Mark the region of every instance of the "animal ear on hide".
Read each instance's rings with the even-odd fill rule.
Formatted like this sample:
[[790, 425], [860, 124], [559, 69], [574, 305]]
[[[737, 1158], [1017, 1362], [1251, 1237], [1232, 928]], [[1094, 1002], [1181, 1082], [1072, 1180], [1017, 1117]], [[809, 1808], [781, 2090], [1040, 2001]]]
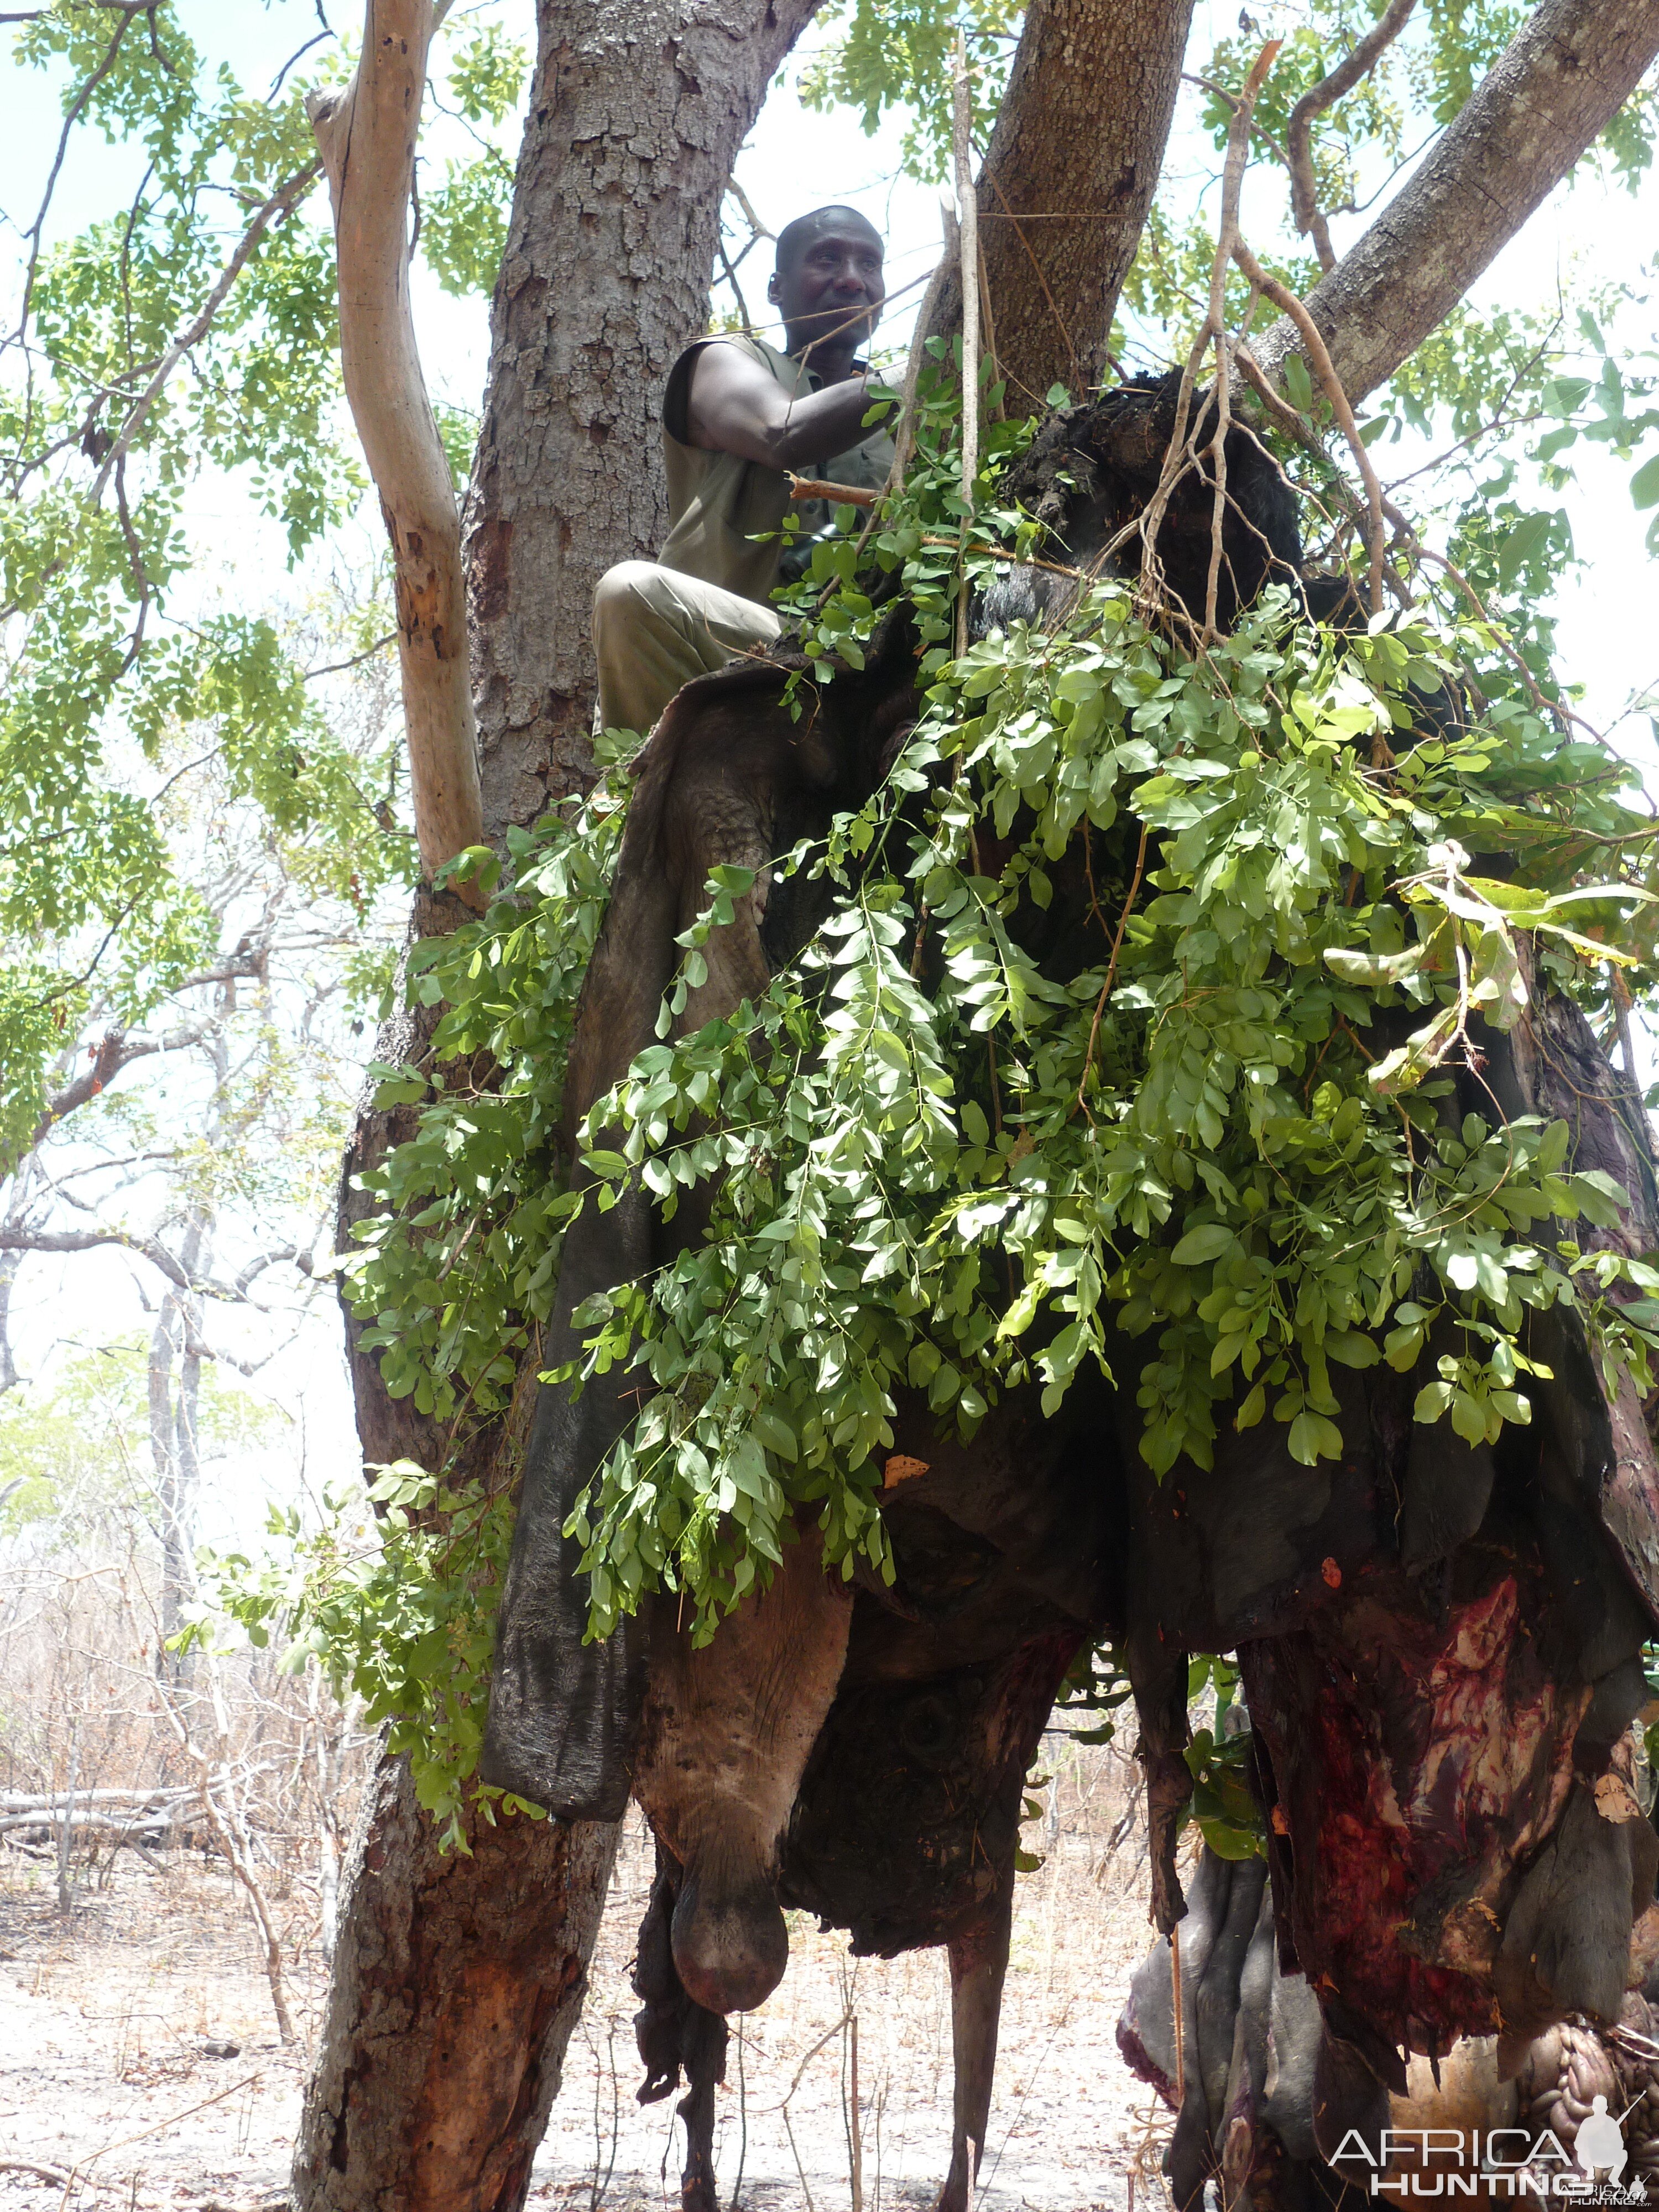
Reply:
[[[632, 1403], [597, 1381], [573, 1401], [565, 1391], [544, 1383], [527, 1449], [519, 1516], [501, 1604], [488, 1720], [479, 1765], [480, 1778], [564, 1819], [617, 1820], [626, 1809], [631, 1786], [632, 1754], [644, 1690], [646, 1636], [643, 1623], [629, 1617], [604, 1642], [585, 1643], [589, 1587], [579, 1570], [581, 1547], [562, 1533], [576, 1495], [633, 1411]], [[561, 1275], [563, 1328], [550, 1328], [543, 1354], [555, 1361], [576, 1349], [567, 1318], [583, 1283]], [[631, 1212], [641, 1212], [636, 1198], [593, 1220], [627, 1246]]]

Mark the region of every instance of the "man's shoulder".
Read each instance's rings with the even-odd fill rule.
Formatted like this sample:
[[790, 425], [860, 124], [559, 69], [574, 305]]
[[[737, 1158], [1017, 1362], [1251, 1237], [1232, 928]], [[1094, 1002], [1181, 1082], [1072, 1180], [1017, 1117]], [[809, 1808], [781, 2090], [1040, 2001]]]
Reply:
[[685, 445], [691, 378], [697, 360], [714, 347], [728, 350], [744, 358], [784, 387], [793, 390], [798, 366], [762, 340], [741, 331], [708, 333], [687, 346], [675, 362], [665, 386], [662, 420], [665, 434], [678, 443]]
[[678, 358], [671, 373], [671, 380], [690, 371], [690, 366], [700, 355], [714, 348], [726, 349], [741, 355], [775, 376], [791, 373], [796, 366], [763, 339], [744, 331], [720, 331], [705, 334], [688, 345]]

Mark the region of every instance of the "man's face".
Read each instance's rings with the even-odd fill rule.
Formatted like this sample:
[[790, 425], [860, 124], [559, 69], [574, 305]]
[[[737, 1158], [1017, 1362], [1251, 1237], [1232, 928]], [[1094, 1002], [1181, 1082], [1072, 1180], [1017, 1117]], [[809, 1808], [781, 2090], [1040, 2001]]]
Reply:
[[769, 297], [781, 310], [792, 349], [805, 342], [861, 344], [875, 328], [884, 295], [882, 242], [863, 225], [830, 221], [817, 232], [786, 267], [775, 272], [769, 287]]

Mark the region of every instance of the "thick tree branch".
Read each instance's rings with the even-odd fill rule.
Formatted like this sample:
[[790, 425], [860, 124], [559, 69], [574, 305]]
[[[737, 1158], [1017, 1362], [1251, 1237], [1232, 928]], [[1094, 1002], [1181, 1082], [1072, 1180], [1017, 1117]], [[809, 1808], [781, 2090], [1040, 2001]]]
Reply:
[[[1659, 8], [1650, 0], [1544, 0], [1416, 173], [1370, 228], [1307, 298], [1308, 311], [1327, 342], [1336, 374], [1355, 403], [1382, 384], [1442, 321], [1624, 105], [1659, 51]], [[1274, 325], [1255, 347], [1255, 359], [1272, 378], [1299, 341], [1289, 319]]]
[[123, 1068], [141, 1058], [187, 1048], [201, 1041], [206, 1032], [198, 1027], [172, 1031], [160, 1037], [133, 1036], [118, 1029], [109, 1031], [90, 1049], [88, 1065], [82, 1073], [49, 1099], [46, 1109], [31, 1134], [27, 1150], [33, 1151], [57, 1124], [100, 1093]]
[[[986, 294], [999, 336], [999, 364], [1022, 402], [1041, 402], [1055, 380], [1078, 386], [1098, 378], [1107, 364], [1111, 320], [1121, 285], [1134, 255], [1162, 166], [1193, 7], [1188, 0], [1031, 0], [1008, 86], [977, 185]], [[941, 289], [932, 329], [958, 327], [962, 304], [960, 282], [954, 278]]]
[[476, 726], [471, 696], [459, 513], [450, 467], [423, 380], [410, 308], [408, 219], [416, 139], [434, 12], [430, 0], [368, 0], [361, 61], [344, 94], [310, 95], [307, 104], [329, 181], [337, 228], [343, 379], [393, 549], [402, 688], [418, 844], [428, 875], [483, 838]]

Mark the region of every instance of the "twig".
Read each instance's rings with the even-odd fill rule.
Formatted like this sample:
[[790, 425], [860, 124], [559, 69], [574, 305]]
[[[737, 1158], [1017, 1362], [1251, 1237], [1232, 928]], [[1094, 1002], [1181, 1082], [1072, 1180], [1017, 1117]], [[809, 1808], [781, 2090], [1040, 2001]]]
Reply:
[[88, 2176], [78, 2176], [70, 2170], [31, 2160], [0, 2156], [0, 2172], [33, 2176], [52, 2185], [66, 2189], [78, 2179], [82, 2185], [106, 2191], [116, 2191], [126, 2185], [112, 2181], [102, 2181]]
[[755, 235], [758, 238], [775, 240], [776, 235], [762, 222], [744, 190], [733, 176], [728, 177], [726, 191], [737, 200]]
[[42, 245], [44, 228], [68, 147], [70, 135], [95, 88], [113, 65], [119, 47], [134, 16], [140, 9], [135, 6], [118, 10], [123, 15], [100, 61], [79, 89], [66, 112], [39, 210], [27, 235], [30, 240], [30, 252], [14, 341], [25, 343]]
[[335, 673], [349, 672], [384, 652], [386, 647], [396, 643], [397, 634], [395, 630], [381, 636], [361, 653], [345, 660], [305, 670], [301, 673], [303, 681], [311, 682]]
[[[1368, 516], [1343, 477], [1334, 469], [1329, 453], [1308, 420], [1291, 406], [1273, 386], [1248, 346], [1240, 340], [1233, 347], [1234, 359], [1243, 377], [1275, 425], [1334, 472], [1325, 489], [1343, 516], [1358, 532], [1368, 528]], [[1391, 564], [1384, 563], [1383, 583], [1405, 609], [1414, 604], [1410, 592]], [[1382, 502], [1384, 516], [1414, 549], [1417, 542], [1414, 532], [1385, 495]]]
[[70, 1881], [70, 1867], [74, 1819], [74, 1805], [78, 1773], [79, 1751], [79, 1717], [71, 1720], [67, 1790], [59, 1832], [58, 1864], [58, 1903], [59, 1914], [67, 1918], [71, 1912], [72, 1900]]
[[962, 497], [965, 507], [971, 509], [979, 459], [979, 376], [980, 357], [979, 247], [976, 198], [971, 173], [970, 136], [971, 109], [965, 45], [960, 30], [957, 34], [953, 70], [953, 155], [958, 220], [959, 267], [963, 297], [963, 406], [961, 462]]
[[743, 2015], [738, 2014], [737, 2028], [737, 2051], [739, 2137], [738, 2157], [728, 2212], [739, 2212], [742, 2185], [747, 2150], [747, 2107]]
[[1143, 874], [1148, 844], [1148, 829], [1143, 823], [1133, 873], [1112, 945], [1107, 973], [1096, 1006], [1073, 1112], [1080, 1108], [1085, 1109], [1085, 1089], [1092, 1063], [1103, 1010], [1113, 987], [1127, 923], [1134, 906]]
[[[1150, 596], [1162, 577], [1156, 544], [1170, 499], [1194, 459], [1188, 435], [1194, 385], [1204, 355], [1213, 342], [1218, 362], [1218, 406], [1222, 407], [1225, 368], [1224, 282], [1228, 255], [1237, 242], [1238, 203], [1248, 149], [1250, 115], [1263, 82], [1283, 42], [1273, 40], [1265, 44], [1250, 70], [1230, 125], [1220, 231], [1205, 319], [1194, 340], [1182, 370], [1173, 429], [1158, 487], [1135, 526], [1142, 542], [1141, 576]], [[1206, 592], [1206, 605], [1212, 609], [1219, 556], [1212, 537], [1211, 589]], [[1218, 491], [1218, 509], [1225, 504], [1224, 477]]]
[[[998, 349], [995, 322], [982, 238], [978, 247], [978, 266], [980, 301], [986, 325], [984, 344], [993, 367], [994, 379], [1000, 395], [1005, 388]], [[996, 401], [995, 413], [999, 421], [1006, 420], [1006, 398], [999, 395]]]
[[[1592, 726], [1545, 695], [1517, 649], [1487, 609], [1482, 599], [1464, 574], [1449, 560], [1420, 543], [1412, 532], [1412, 550], [1419, 557], [1441, 568], [1471, 602], [1481, 621], [1516, 668], [1538, 712], [1554, 717], [1565, 735], [1571, 738], [1572, 724], [1576, 721], [1600, 742], [1600, 735]], [[1597, 839], [1596, 842], [1621, 842], [1626, 841]], [[1641, 831], [1637, 837], [1651, 834]]]
[[88, 503], [96, 506], [113, 469], [124, 458], [180, 358], [204, 337], [271, 222], [289, 213], [322, 172], [320, 157], [294, 174], [259, 207], [238, 246], [225, 266], [198, 315], [164, 355], [149, 385], [130, 410], [120, 433], [105, 459], [90, 490]]
[[726, 252], [722, 238], [717, 234], [716, 246], [725, 277], [733, 294], [744, 330], [750, 330], [753, 328], [747, 304], [738, 278], [735, 267]]
[[927, 339], [934, 309], [945, 281], [950, 262], [948, 234], [945, 252], [927, 281], [927, 287], [920, 307], [902, 387], [899, 419], [896, 428], [894, 456], [884, 489], [890, 494], [902, 489], [915, 444], [915, 406], [921, 372], [926, 359]]
[[1205, 629], [1206, 638], [1217, 635], [1218, 591], [1224, 550], [1223, 535], [1226, 506], [1225, 442], [1231, 418], [1231, 375], [1225, 331], [1225, 283], [1232, 252], [1238, 235], [1243, 180], [1248, 163], [1250, 121], [1256, 99], [1281, 43], [1272, 40], [1263, 46], [1248, 76], [1230, 124], [1224, 170], [1218, 242], [1212, 269], [1210, 296], [1206, 332], [1214, 341], [1216, 362], [1215, 396], [1216, 423], [1211, 447], [1212, 480], [1212, 541], [1206, 592]]
[[1179, 1925], [1177, 1922], [1170, 1929], [1170, 1939], [1171, 1957], [1173, 2023], [1176, 2050], [1176, 2094], [1177, 2116], [1184, 2106], [1185, 2092], [1185, 2062], [1183, 2002], [1181, 1968]]
[[[1220, 100], [1231, 114], [1237, 112], [1238, 96], [1217, 81], [1200, 73], [1182, 71], [1181, 80], [1209, 91]], [[1267, 149], [1288, 170], [1289, 158], [1283, 145], [1259, 123], [1251, 121], [1251, 137]]]
[[105, 2146], [83, 2163], [70, 2169], [66, 2180], [65, 2198], [70, 2187], [76, 2184], [105, 2188], [119, 2185], [96, 2180], [86, 2169], [94, 2163], [150, 2136], [169, 2130], [197, 2113], [257, 2085], [264, 2079], [260, 2070], [247, 2077], [129, 2136]]
[[849, 2019], [850, 2075], [849, 2130], [851, 2212], [864, 2212], [863, 2168], [863, 2148], [859, 2102], [858, 2015], [854, 2012]]
[[794, 2137], [787, 2104], [782, 2107], [782, 2116], [792, 2153], [795, 2161], [807, 2212], [817, 2212], [815, 2208]]
[[1341, 64], [1302, 96], [1292, 111], [1286, 131], [1285, 154], [1291, 173], [1292, 218], [1299, 234], [1312, 236], [1322, 271], [1329, 272], [1338, 259], [1331, 243], [1326, 220], [1319, 207], [1311, 153], [1311, 123], [1366, 76], [1412, 14], [1416, 0], [1391, 0], [1384, 13]]

